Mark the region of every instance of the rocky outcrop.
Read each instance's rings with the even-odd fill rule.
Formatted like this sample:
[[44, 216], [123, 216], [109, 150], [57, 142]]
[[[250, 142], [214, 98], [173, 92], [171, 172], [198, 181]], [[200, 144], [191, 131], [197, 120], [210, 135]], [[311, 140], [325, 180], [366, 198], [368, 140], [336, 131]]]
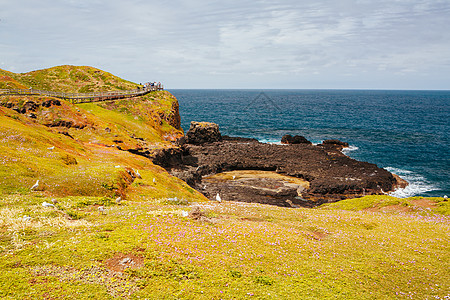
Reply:
[[163, 113], [160, 116], [161, 119], [165, 120], [168, 124], [176, 129], [181, 130], [181, 120], [179, 112], [179, 105], [178, 101], [173, 101], [169, 112]]
[[310, 184], [309, 189], [302, 193], [302, 198], [306, 199], [318, 204], [340, 200], [349, 197], [354, 197], [366, 194], [376, 194], [391, 190], [396, 181], [392, 174], [387, 171], [369, 163], [357, 161], [346, 156], [336, 150], [331, 152], [313, 145], [301, 144], [287, 146], [267, 144], [251, 141], [247, 143], [238, 143], [231, 141], [226, 141], [200, 145], [187, 145], [189, 155], [197, 159], [196, 165], [201, 175], [213, 174], [235, 170], [255, 170], [274, 171], [278, 173], [307, 180]]
[[331, 139], [329, 140], [325, 140], [320, 144], [317, 146], [321, 146], [327, 148], [334, 148], [340, 150], [341, 150], [344, 148], [350, 147], [348, 146], [350, 145], [346, 142], [343, 142], [339, 140], [335, 139]]
[[222, 137], [217, 124], [205, 122], [196, 122], [192, 121], [190, 125], [190, 128], [186, 135], [186, 141], [188, 144], [199, 145], [207, 143], [211, 143], [221, 141]]
[[[264, 203], [285, 206], [297, 205], [302, 206], [314, 206], [329, 202], [371, 194], [381, 194], [395, 189], [399, 183], [398, 179], [389, 172], [370, 163], [357, 161], [345, 155], [340, 150], [349, 144], [335, 140], [330, 140], [316, 146], [308, 142], [284, 145], [269, 144], [261, 143], [254, 139], [236, 138], [221, 136], [217, 125], [209, 123], [203, 123], [193, 122], [186, 138], [188, 142], [179, 147], [174, 159], [167, 151], [152, 161], [165, 167], [173, 174], [185, 180], [191, 185], [212, 199], [220, 192], [223, 199]], [[305, 180], [309, 185], [301, 190], [297, 188], [272, 179], [254, 178], [243, 181], [227, 180], [217, 180], [212, 182], [204, 179], [211, 175], [237, 170], [258, 171], [267, 171], [294, 178]]]
[[298, 135], [292, 136], [288, 134], [282, 137], [281, 142], [283, 144], [313, 144], [304, 137]]

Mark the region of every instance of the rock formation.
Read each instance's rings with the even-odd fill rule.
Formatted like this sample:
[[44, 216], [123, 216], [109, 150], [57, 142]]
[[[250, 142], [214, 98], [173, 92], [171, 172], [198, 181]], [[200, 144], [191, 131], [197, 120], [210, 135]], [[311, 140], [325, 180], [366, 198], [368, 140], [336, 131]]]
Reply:
[[186, 142], [190, 144], [197, 145], [208, 143], [221, 141], [222, 137], [217, 124], [205, 122], [191, 122], [190, 128], [186, 135]]
[[282, 137], [281, 142], [283, 144], [313, 144], [304, 137], [298, 135], [292, 136], [288, 134]]
[[322, 144], [317, 145], [320, 146], [327, 148], [334, 148], [340, 150], [341, 150], [344, 148], [350, 147], [348, 146], [350, 145], [346, 142], [343, 142], [336, 139], [329, 139], [331, 140], [326, 140], [322, 142]]
[[[381, 194], [385, 192], [394, 190], [398, 184], [398, 179], [389, 172], [370, 163], [357, 161], [343, 154], [340, 150], [349, 144], [335, 140], [326, 141], [320, 145], [312, 145], [309, 141], [285, 145], [265, 144], [253, 139], [227, 137], [221, 135], [216, 124], [192, 122], [191, 128], [186, 135], [186, 141], [174, 155], [166, 154], [160, 154], [154, 162], [165, 167], [174, 175], [186, 181], [211, 199], [219, 192], [224, 200], [256, 202], [284, 206], [289, 206], [289, 199], [294, 205], [309, 206], [314, 206], [329, 202], [371, 194]], [[232, 171], [267, 171], [267, 175], [244, 178], [216, 177], [210, 175], [220, 174]], [[308, 184], [302, 186], [290, 184], [297, 179], [303, 180]], [[304, 141], [300, 137], [287, 140]], [[282, 178], [276, 177], [277, 174], [287, 177]]]

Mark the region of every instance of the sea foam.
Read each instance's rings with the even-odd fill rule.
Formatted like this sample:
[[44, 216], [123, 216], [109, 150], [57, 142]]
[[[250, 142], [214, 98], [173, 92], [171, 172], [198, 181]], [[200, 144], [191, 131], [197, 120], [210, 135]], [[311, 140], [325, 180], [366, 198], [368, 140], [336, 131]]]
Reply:
[[351, 152], [359, 150], [360, 149], [356, 146], [355, 146], [349, 145], [351, 146], [342, 149], [342, 153], [346, 155], [350, 152]]
[[386, 170], [397, 175], [408, 182], [410, 184], [404, 188], [400, 188], [394, 191], [389, 193], [390, 196], [401, 198], [406, 198], [425, 193], [430, 191], [437, 190], [437, 188], [429, 182], [422, 176], [411, 171], [397, 168], [389, 167], [385, 167]]
[[284, 145], [286, 144], [282, 144], [280, 140], [270, 139], [258, 139], [259, 142], [269, 144]]

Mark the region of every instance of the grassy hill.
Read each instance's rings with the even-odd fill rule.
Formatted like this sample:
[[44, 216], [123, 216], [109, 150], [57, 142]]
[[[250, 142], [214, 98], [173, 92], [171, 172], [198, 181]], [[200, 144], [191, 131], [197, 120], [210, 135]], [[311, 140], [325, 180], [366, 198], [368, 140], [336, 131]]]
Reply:
[[0, 69], [0, 89], [24, 89], [29, 88], [15, 79], [13, 78], [17, 76], [17, 74]]
[[17, 74], [0, 69], [0, 76], [6, 77], [0, 80], [0, 89], [15, 88], [30, 88], [41, 89], [51, 91], [81, 93], [120, 90], [128, 90], [135, 89], [139, 86], [135, 83], [129, 82], [102, 70], [87, 66], [75, 66], [65, 65], [46, 69]]
[[[25, 97], [9, 96], [0, 98], [0, 232], [0, 298], [6, 299], [260, 299], [443, 299], [450, 296], [450, 231], [450, 204], [442, 198], [425, 199], [421, 198], [400, 199], [384, 196], [372, 196], [344, 201], [314, 209], [291, 209], [255, 204], [228, 202], [209, 202], [203, 196], [144, 157], [133, 154], [129, 150], [151, 151], [170, 146], [172, 141], [181, 134], [177, 101], [169, 92], [159, 91], [138, 98], [76, 105], [60, 100], [46, 97]], [[0, 71], [10, 85], [52, 90], [79, 91], [87, 87], [100, 90], [125, 88], [136, 85], [94, 68], [64, 66], [23, 74]], [[37, 179], [40, 186], [31, 190]]]

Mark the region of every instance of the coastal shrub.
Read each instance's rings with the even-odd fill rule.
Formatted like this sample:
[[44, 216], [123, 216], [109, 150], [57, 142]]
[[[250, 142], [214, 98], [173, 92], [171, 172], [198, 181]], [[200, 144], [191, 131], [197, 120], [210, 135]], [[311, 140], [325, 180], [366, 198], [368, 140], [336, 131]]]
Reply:
[[93, 197], [95, 198], [84, 198], [76, 202], [77, 203], [73, 206], [76, 208], [81, 208], [94, 205], [103, 206], [110, 206], [115, 205], [115, 201], [111, 198], [107, 197], [103, 197], [99, 198]]
[[437, 207], [432, 210], [435, 212], [444, 215], [448, 216], [449, 214], [450, 216], [450, 201], [446, 200], [448, 201], [444, 201], [437, 203]]
[[190, 201], [188, 199], [184, 198], [172, 197], [174, 198], [170, 198], [164, 199], [163, 198], [162, 203], [168, 205], [183, 205], [183, 206], [191, 204], [190, 203]]
[[266, 285], [272, 285], [274, 282], [275, 281], [271, 278], [267, 276], [264, 276], [260, 275], [255, 277], [255, 282], [259, 284]]
[[72, 156], [68, 154], [64, 155], [61, 158], [66, 165], [77, 165], [78, 163], [75, 157]]
[[94, 92], [95, 86], [94, 84], [89, 84], [91, 85], [86, 85], [80, 88], [78, 92], [81, 93], [89, 93]]
[[236, 278], [241, 278], [242, 276], [241, 272], [234, 270], [230, 270], [229, 275], [231, 276], [229, 277]]
[[109, 235], [105, 233], [98, 233], [94, 236], [98, 239], [107, 240], [109, 237]]
[[74, 220], [78, 220], [83, 218], [84, 216], [84, 214], [73, 210], [68, 210], [66, 211], [67, 215], [71, 218], [70, 219]]

